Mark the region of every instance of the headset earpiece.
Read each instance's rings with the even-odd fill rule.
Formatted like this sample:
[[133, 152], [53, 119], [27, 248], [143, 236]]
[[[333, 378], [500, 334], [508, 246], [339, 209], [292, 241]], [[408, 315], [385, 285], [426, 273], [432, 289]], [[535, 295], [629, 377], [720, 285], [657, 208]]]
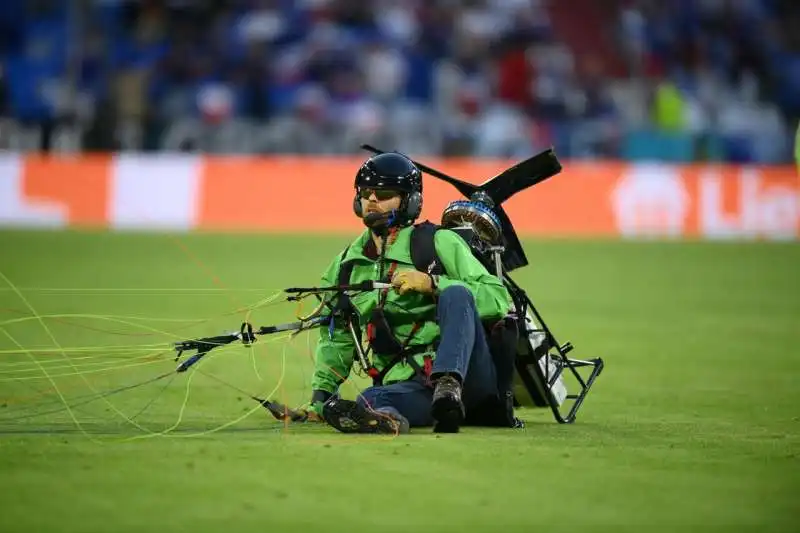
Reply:
[[358, 191], [355, 195], [353, 205], [353, 210], [357, 217], [362, 218], [363, 218], [363, 211], [360, 197], [358, 193]]
[[411, 192], [404, 201], [405, 205], [404, 214], [408, 222], [412, 222], [418, 218], [421, 214], [423, 201], [422, 194], [418, 192]]

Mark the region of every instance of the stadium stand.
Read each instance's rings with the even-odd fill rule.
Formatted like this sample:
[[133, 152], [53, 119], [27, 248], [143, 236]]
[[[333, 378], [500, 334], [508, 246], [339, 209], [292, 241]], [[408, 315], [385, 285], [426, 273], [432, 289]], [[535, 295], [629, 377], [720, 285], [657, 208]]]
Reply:
[[0, 148], [20, 150], [175, 150], [220, 153], [353, 153], [366, 141], [416, 154], [522, 157], [552, 145], [563, 157], [776, 163], [791, 161], [793, 136], [800, 113], [800, 33], [800, 3], [787, 0], [109, 0], [5, 0], [0, 3]]

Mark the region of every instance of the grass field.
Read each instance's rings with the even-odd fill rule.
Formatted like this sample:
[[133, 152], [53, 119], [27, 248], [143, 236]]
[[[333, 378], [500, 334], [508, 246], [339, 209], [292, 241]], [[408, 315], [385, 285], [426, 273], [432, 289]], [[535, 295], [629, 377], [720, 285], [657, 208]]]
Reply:
[[573, 341], [575, 357], [603, 357], [607, 365], [573, 426], [557, 425], [547, 410], [521, 410], [528, 423], [525, 431], [466, 429], [459, 435], [435, 435], [423, 430], [397, 438], [342, 435], [319, 425], [285, 425], [272, 419], [235, 387], [300, 405], [309, 397], [312, 338], [262, 339], [251, 349], [239, 345], [213, 352], [191, 371], [88, 403], [81, 399], [169, 372], [176, 364], [167, 349], [171, 341], [236, 329], [246, 316], [257, 325], [292, 321], [297, 307], [282, 301], [242, 311], [287, 286], [310, 285], [348, 238], [21, 232], [0, 232], [0, 459], [3, 491], [0, 526], [2, 532], [253, 531], [551, 531], [799, 531], [800, 447], [800, 393], [796, 379], [800, 365], [800, 247], [794, 244], [551, 242], [526, 242], [530, 265], [516, 274], [561, 342]]

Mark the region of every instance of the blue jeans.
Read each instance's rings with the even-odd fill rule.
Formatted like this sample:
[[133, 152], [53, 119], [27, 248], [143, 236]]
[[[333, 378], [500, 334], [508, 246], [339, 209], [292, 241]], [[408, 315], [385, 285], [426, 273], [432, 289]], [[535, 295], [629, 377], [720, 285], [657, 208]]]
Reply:
[[[437, 320], [441, 333], [439, 346], [432, 367], [432, 377], [446, 372], [459, 375], [463, 384], [462, 397], [467, 412], [473, 407], [488, 399], [498, 395], [496, 372], [487, 341], [483, 324], [477, 311], [473, 295], [466, 287], [455, 285], [440, 292], [437, 305]], [[433, 424], [431, 409], [433, 390], [419, 379], [371, 387], [364, 390], [358, 397], [358, 402], [374, 409], [386, 407], [394, 408], [409, 420], [410, 426], [429, 426]]]

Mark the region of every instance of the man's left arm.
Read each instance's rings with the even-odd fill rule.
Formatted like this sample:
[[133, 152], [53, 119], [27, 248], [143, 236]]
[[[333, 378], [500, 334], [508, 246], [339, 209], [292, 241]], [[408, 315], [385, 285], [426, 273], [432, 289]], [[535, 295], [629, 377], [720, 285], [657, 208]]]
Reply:
[[479, 260], [475, 257], [467, 244], [459, 235], [452, 231], [443, 229], [436, 232], [435, 239], [436, 252], [443, 264], [447, 275], [439, 276], [438, 286], [436, 292], [439, 293], [448, 287], [454, 285], [462, 285], [471, 291], [475, 300], [478, 312], [483, 319], [501, 318], [507, 314], [511, 305], [511, 298], [505, 286], [497, 276], [490, 273]]

